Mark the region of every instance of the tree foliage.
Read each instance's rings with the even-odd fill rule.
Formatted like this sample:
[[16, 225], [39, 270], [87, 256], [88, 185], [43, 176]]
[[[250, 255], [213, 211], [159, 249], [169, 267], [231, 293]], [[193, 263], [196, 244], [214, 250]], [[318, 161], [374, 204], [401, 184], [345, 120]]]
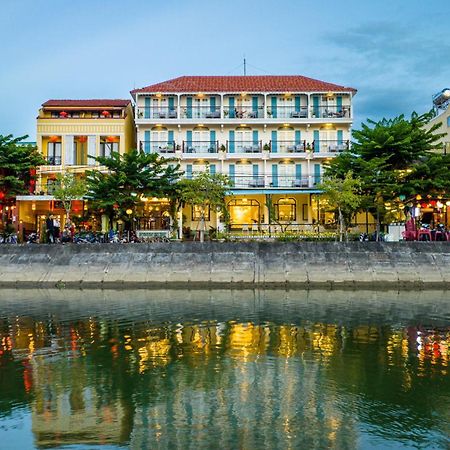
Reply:
[[11, 135], [4, 136], [0, 135], [0, 187], [1, 197], [7, 200], [14, 200], [15, 195], [28, 194], [30, 183], [34, 178], [31, 171], [38, 166], [46, 162], [34, 146], [21, 144], [21, 142], [29, 136], [24, 136], [15, 138]]
[[164, 158], [155, 153], [147, 153], [134, 149], [122, 155], [117, 152], [112, 152], [111, 157], [99, 157], [95, 158], [99, 163], [101, 168], [87, 172], [87, 192], [86, 197], [90, 199], [96, 207], [104, 210], [111, 220], [117, 215], [126, 217], [125, 212], [128, 208], [133, 209], [142, 202], [142, 197], [172, 197], [177, 189], [176, 184], [181, 175], [178, 164], [171, 165], [172, 159]]
[[362, 202], [362, 196], [360, 195], [361, 185], [361, 180], [353, 178], [352, 172], [348, 171], [344, 178], [332, 177], [325, 178], [325, 179], [320, 188], [323, 192], [324, 197], [336, 212], [338, 218], [340, 234], [340, 241], [342, 241], [344, 234], [347, 238], [347, 226], [350, 222], [352, 218], [359, 208]]
[[76, 200], [82, 199], [86, 192], [86, 183], [84, 179], [78, 177], [74, 174], [67, 171], [66, 173], [57, 175], [56, 182], [56, 186], [53, 192], [54, 198], [62, 202], [66, 212], [67, 222], [70, 218], [70, 213], [73, 201]]
[[227, 196], [232, 185], [230, 180], [226, 175], [220, 174], [212, 174], [204, 172], [191, 179], [182, 179], [179, 183], [179, 189], [181, 201], [194, 207], [196, 206], [200, 207], [201, 221], [201, 225], [200, 229], [201, 235], [201, 242], [203, 238], [205, 219], [205, 212], [208, 207], [220, 212], [226, 223], [228, 220], [228, 211], [226, 207], [225, 197]]

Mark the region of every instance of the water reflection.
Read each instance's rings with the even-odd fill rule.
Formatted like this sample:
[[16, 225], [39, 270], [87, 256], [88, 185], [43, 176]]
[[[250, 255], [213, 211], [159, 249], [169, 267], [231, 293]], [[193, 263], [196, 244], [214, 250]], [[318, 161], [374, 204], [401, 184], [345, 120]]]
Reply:
[[[98, 444], [136, 448], [207, 448], [213, 446], [224, 448], [394, 448], [401, 443], [407, 447], [447, 448], [450, 418], [450, 378], [448, 373], [450, 318], [447, 292], [421, 293], [234, 291], [138, 291], [134, 292], [66, 291], [3, 291], [0, 300], [0, 426], [20, 411], [30, 415], [35, 446], [43, 448], [77, 444], [84, 446]], [[2, 427], [0, 434], [7, 437], [13, 427]]]

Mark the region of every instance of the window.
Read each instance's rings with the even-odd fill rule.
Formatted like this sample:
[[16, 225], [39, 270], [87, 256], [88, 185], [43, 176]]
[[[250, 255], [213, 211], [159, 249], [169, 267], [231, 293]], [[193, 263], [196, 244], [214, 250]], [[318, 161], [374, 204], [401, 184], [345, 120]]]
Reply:
[[61, 142], [48, 142], [47, 147], [47, 162], [51, 165], [60, 165], [61, 163]]
[[100, 143], [100, 156], [103, 157], [109, 157], [111, 156], [111, 152], [119, 152], [119, 143], [117, 142], [109, 142], [103, 141], [101, 142]]
[[206, 221], [210, 221], [210, 206], [208, 205], [200, 206], [202, 205], [193, 205], [192, 208], [192, 221], [200, 221], [202, 218], [202, 213], [204, 216], [204, 220]]
[[280, 198], [275, 205], [275, 212], [276, 220], [288, 222], [296, 220], [296, 203], [295, 199], [291, 198]]
[[52, 195], [57, 187], [59, 187], [59, 183], [58, 180], [54, 179], [47, 179], [47, 193], [48, 195]]

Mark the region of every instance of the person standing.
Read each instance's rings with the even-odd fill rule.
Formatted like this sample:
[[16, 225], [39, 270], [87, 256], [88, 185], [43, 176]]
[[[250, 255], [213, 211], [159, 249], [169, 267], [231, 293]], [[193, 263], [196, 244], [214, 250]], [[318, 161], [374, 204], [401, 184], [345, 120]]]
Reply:
[[60, 222], [58, 218], [56, 216], [53, 220], [53, 225], [54, 233], [53, 231], [54, 237], [54, 241], [57, 242], [59, 241], [60, 235]]
[[53, 215], [51, 214], [50, 213], [46, 220], [47, 238], [48, 242], [50, 243], [54, 243], [54, 226]]

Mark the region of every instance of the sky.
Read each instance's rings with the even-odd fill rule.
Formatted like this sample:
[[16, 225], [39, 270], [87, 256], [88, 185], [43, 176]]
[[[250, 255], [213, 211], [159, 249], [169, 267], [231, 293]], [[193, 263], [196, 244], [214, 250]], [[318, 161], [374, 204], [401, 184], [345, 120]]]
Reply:
[[256, 75], [274, 74], [279, 75], [297, 74], [356, 88], [358, 92], [354, 100], [355, 116], [354, 127], [358, 128], [366, 118], [379, 119], [413, 111], [424, 112], [430, 109], [432, 95], [450, 85], [450, 34], [448, 30], [450, 0], [288, 0], [280, 1], [262, 0], [0, 0], [0, 103], [0, 134], [29, 135], [29, 140], [35, 140], [36, 117], [40, 106], [47, 99], [106, 98], [130, 98], [129, 90], [183, 75], [242, 75], [244, 54], [247, 61], [247, 74]]

